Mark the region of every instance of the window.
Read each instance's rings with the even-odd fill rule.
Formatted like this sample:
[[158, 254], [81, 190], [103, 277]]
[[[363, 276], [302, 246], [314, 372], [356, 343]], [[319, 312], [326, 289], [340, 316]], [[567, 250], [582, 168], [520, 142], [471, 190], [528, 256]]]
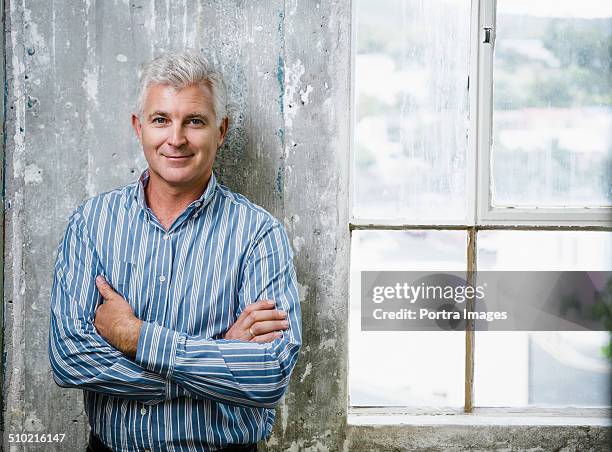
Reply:
[[473, 407], [600, 407], [609, 405], [611, 361], [608, 332], [550, 333], [496, 332], [365, 332], [360, 329], [360, 272], [366, 270], [612, 270], [612, 131], [611, 73], [612, 3], [599, 1], [549, 0], [534, 2], [524, 0], [357, 0], [354, 5], [354, 100], [351, 193], [351, 301], [349, 339], [349, 394], [351, 407], [394, 406], [472, 411]]

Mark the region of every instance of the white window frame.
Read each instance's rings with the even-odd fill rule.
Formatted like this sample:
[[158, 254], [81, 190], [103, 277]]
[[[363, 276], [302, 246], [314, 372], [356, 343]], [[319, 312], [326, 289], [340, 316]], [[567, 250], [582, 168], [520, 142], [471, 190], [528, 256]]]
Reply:
[[[470, 0], [471, 4], [470, 17], [469, 111], [468, 155], [466, 161], [466, 193], [470, 194], [466, 200], [466, 217], [465, 221], [432, 220], [417, 222], [407, 219], [388, 219], [354, 217], [353, 212], [354, 182], [355, 76], [355, 58], [356, 26], [351, 26], [351, 101], [349, 195], [350, 210], [349, 230], [402, 230], [415, 229], [464, 230], [468, 238], [467, 264], [468, 270], [476, 270], [477, 232], [485, 229], [500, 230], [515, 229], [538, 230], [595, 230], [612, 231], [612, 208], [539, 208], [493, 207], [491, 201], [490, 182], [491, 174], [490, 170], [493, 100], [493, 56], [495, 40], [496, 0]], [[463, 410], [444, 407], [362, 407], [348, 406], [348, 423], [353, 425], [374, 424], [380, 425], [391, 424], [434, 425], [438, 424], [505, 425], [569, 425], [611, 425], [612, 407], [588, 408], [542, 408], [533, 406], [518, 408], [473, 408], [474, 332], [466, 331], [465, 403]], [[483, 43], [484, 28], [491, 28], [491, 44]], [[352, 3], [352, 24], [356, 24], [356, 2]]]
[[[493, 86], [494, 54], [496, 23], [496, 0], [479, 0], [471, 3], [480, 3], [478, 19], [477, 76], [475, 83], [478, 93], [473, 93], [478, 96], [476, 115], [479, 119], [478, 124], [478, 148], [473, 150], [478, 157], [477, 165], [478, 169], [478, 189], [477, 196], [478, 200], [477, 223], [483, 225], [505, 225], [503, 224], [542, 226], [610, 226], [612, 222], [612, 207], [552, 208], [496, 207], [492, 206], [491, 179], [491, 156], [493, 113]], [[487, 44], [483, 43], [485, 27], [491, 29], [491, 42]]]

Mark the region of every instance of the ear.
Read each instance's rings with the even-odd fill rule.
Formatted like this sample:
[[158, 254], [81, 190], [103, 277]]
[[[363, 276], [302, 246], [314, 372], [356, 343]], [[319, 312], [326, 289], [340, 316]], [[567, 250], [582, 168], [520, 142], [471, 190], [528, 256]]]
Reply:
[[221, 122], [219, 126], [219, 133], [218, 144], [217, 148], [220, 148], [223, 143], [228, 130], [229, 121], [227, 117], [225, 117]]
[[142, 132], [141, 123], [139, 118], [136, 114], [132, 114], [131, 119], [132, 126], [140, 142], [142, 143]]

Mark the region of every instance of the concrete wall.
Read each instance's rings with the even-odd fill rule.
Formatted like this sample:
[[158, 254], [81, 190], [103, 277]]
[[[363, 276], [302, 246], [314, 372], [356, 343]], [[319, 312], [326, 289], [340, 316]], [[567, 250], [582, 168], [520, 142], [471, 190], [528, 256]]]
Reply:
[[[347, 386], [348, 179], [350, 56], [350, 1], [281, 0], [257, 1], [221, 0], [54, 0], [5, 0], [6, 54], [5, 224], [3, 429], [5, 450], [83, 450], [88, 429], [79, 391], [59, 389], [53, 382], [47, 358], [49, 294], [56, 248], [70, 212], [87, 197], [134, 180], [146, 165], [128, 124], [139, 65], [161, 50], [191, 48], [202, 50], [223, 69], [228, 79], [232, 107], [231, 132], [216, 164], [222, 182], [262, 205], [285, 223], [294, 248], [303, 310], [304, 348], [287, 395], [279, 406], [274, 433], [266, 447], [272, 450], [358, 450], [463, 447], [512, 444], [504, 441], [521, 430], [521, 447], [537, 447], [543, 430], [490, 429], [474, 444], [466, 431], [387, 428], [346, 427]], [[57, 448], [8, 445], [8, 434], [23, 432], [67, 433], [65, 442]], [[602, 445], [606, 440], [601, 430], [595, 430], [591, 444]], [[564, 429], [563, 434], [570, 437], [578, 430]]]
[[161, 50], [191, 48], [205, 52], [227, 75], [232, 109], [231, 132], [215, 166], [221, 181], [269, 210], [286, 225], [294, 247], [304, 315], [304, 351], [296, 369], [291, 389], [280, 406], [272, 444], [281, 447], [339, 443], [346, 403], [345, 322], [346, 315], [347, 205], [349, 46], [349, 3], [326, 1], [195, 1], [191, 0], [63, 1], [22, 0], [6, 2], [8, 102], [6, 157], [5, 315], [4, 446], [8, 446], [7, 434], [25, 431], [67, 433], [66, 441], [55, 450], [82, 450], [88, 429], [84, 418], [81, 391], [60, 389], [53, 383], [47, 358], [49, 294], [56, 248], [71, 211], [87, 197], [134, 180], [146, 166], [129, 124], [139, 66]]

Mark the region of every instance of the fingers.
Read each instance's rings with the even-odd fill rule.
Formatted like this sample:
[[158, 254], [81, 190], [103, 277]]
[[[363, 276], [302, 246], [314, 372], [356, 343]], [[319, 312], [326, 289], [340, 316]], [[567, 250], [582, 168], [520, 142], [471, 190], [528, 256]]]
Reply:
[[103, 276], [99, 275], [95, 279], [96, 286], [104, 299], [109, 299], [117, 294]]
[[245, 313], [249, 314], [256, 311], [273, 309], [275, 306], [275, 302], [272, 300], [261, 300], [254, 303], [248, 304], [243, 311], [243, 313]]
[[262, 321], [254, 323], [249, 329], [252, 334], [256, 337], [277, 331], [282, 330], [288, 329], [289, 325], [286, 320], [276, 320], [274, 321]]
[[273, 332], [271, 332], [263, 335], [259, 335], [254, 337], [249, 341], [251, 342], [262, 343], [266, 343], [271, 342], [278, 338], [282, 337], [282, 333], [277, 331]]
[[287, 315], [285, 311], [277, 310], [262, 310], [260, 311], [255, 311], [245, 316], [243, 320], [245, 329], [256, 323], [260, 322], [269, 321], [282, 320], [286, 319]]
[[235, 324], [242, 329], [246, 330], [254, 323], [261, 320], [268, 320], [283, 319], [282, 314], [280, 314], [274, 309], [275, 305], [274, 301], [268, 300], [261, 300], [247, 305], [242, 312]]
[[278, 330], [285, 330], [289, 328], [289, 324], [286, 320], [288, 314], [284, 311], [275, 309], [276, 303], [272, 300], [260, 300], [246, 306], [235, 323], [231, 327], [224, 335], [225, 339], [239, 340], [255, 342], [270, 342], [279, 337], [282, 337], [282, 333]]

